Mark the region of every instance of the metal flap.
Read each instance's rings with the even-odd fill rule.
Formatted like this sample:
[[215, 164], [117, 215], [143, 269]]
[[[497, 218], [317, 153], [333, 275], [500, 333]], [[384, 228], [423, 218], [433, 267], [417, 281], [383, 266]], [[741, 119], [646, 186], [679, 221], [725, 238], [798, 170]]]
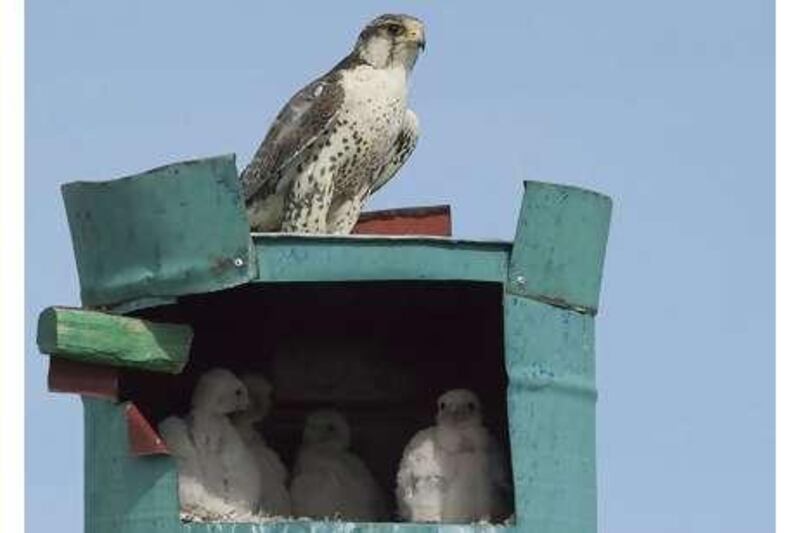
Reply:
[[84, 306], [111, 307], [138, 301], [142, 307], [158, 304], [181, 295], [219, 290], [246, 283], [257, 275], [257, 267], [234, 156], [227, 155], [166, 165], [141, 174], [104, 182], [75, 182], [62, 185], [62, 191], [72, 238]]
[[510, 261], [508, 292], [592, 315], [597, 312], [605, 252], [608, 235], [612, 203], [610, 198], [596, 192], [575, 187], [527, 180]]

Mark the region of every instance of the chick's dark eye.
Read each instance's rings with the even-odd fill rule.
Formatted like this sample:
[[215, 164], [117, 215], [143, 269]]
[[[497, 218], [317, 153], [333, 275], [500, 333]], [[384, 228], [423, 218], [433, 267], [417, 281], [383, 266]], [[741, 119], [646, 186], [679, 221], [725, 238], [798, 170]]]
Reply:
[[386, 26], [387, 30], [391, 35], [396, 36], [402, 34], [404, 29], [402, 25], [393, 23]]
[[439, 408], [440, 410], [444, 410], [446, 406], [445, 402], [440, 402], [439, 404]]
[[467, 405], [468, 410], [470, 411], [474, 411], [475, 407], [474, 403], [472, 402], [468, 402]]

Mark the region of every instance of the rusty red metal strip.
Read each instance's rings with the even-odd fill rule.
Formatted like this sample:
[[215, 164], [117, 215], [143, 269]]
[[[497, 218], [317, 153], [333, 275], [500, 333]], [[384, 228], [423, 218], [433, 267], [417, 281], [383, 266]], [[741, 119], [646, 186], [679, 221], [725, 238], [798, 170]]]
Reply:
[[142, 456], [158, 454], [168, 454], [170, 453], [166, 445], [152, 425], [134, 403], [128, 402], [125, 406], [125, 412], [127, 423], [129, 447], [129, 454], [136, 456]]
[[449, 237], [452, 233], [451, 207], [445, 204], [440, 206], [416, 207], [366, 212], [362, 213], [353, 231], [354, 234], [386, 235], [409, 235], [440, 236]]
[[117, 368], [81, 362], [55, 357], [50, 357], [48, 375], [48, 390], [52, 392], [72, 393], [99, 398], [115, 400], [118, 398], [119, 386], [119, 374]]

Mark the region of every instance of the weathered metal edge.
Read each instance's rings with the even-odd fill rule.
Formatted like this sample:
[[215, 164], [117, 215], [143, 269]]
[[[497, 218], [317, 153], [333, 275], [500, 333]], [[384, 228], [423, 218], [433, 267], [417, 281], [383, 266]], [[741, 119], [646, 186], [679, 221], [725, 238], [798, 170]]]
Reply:
[[330, 235], [299, 233], [274, 233], [256, 232], [251, 235], [257, 247], [260, 240], [289, 240], [294, 239], [311, 241], [326, 242], [369, 241], [377, 243], [399, 241], [408, 241], [417, 242], [421, 244], [450, 245], [454, 247], [463, 246], [483, 246], [502, 247], [510, 250], [513, 245], [513, 241], [498, 239], [471, 239], [424, 235], [376, 235], [364, 234]]

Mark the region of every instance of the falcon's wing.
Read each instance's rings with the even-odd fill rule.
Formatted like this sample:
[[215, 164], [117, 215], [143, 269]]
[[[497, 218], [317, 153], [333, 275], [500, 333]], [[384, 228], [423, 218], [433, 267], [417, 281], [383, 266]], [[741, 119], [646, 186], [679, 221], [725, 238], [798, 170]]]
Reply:
[[282, 175], [282, 170], [293, 162], [303, 151], [326, 134], [329, 127], [337, 116], [344, 98], [344, 91], [339, 81], [339, 73], [334, 70], [306, 86], [293, 96], [277, 116], [249, 165], [244, 170], [241, 177], [246, 202], [265, 187], [267, 193], [275, 192]]

